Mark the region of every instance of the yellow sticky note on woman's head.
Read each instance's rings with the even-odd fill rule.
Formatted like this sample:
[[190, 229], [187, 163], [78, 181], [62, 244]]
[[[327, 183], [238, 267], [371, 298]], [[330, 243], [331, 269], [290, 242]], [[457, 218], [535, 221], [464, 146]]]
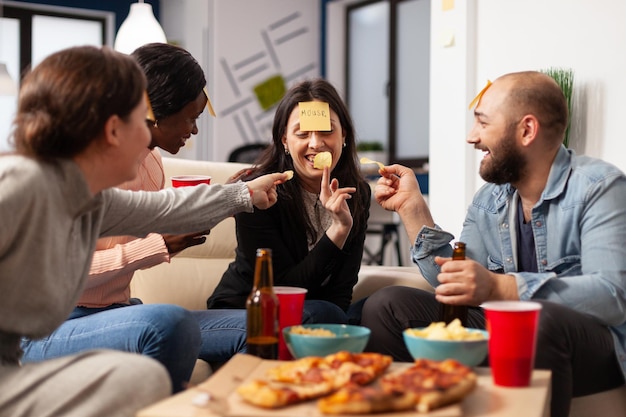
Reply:
[[208, 111], [211, 116], [216, 117], [216, 114], [213, 107], [206, 87], [204, 87], [203, 90], [205, 95], [207, 99], [207, 107]]
[[331, 129], [329, 104], [325, 102], [315, 101], [309, 102], [299, 102], [299, 113], [300, 131], [330, 131]]
[[155, 124], [156, 120], [152, 107], [147, 91], [145, 91], [144, 94], [144, 99], [146, 103], [147, 109], [146, 120], [150, 121], [151, 122]]

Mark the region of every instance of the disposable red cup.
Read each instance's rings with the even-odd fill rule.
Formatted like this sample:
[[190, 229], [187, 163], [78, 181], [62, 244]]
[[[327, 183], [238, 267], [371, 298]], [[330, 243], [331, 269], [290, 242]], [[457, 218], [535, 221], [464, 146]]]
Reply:
[[171, 179], [172, 185], [173, 187], [194, 186], [200, 184], [210, 184], [212, 176], [202, 175], [180, 175], [178, 176], [172, 176]]
[[279, 360], [291, 360], [293, 358], [287, 347], [283, 338], [282, 330], [286, 327], [301, 324], [304, 303], [307, 289], [298, 287], [280, 286], [275, 286], [274, 291], [278, 298], [279, 302], [279, 354], [278, 356]]
[[487, 331], [489, 332], [489, 361], [495, 385], [510, 387], [524, 387], [529, 386], [535, 357], [537, 329], [541, 307], [539, 303], [527, 301], [492, 301], [481, 304], [485, 314]]

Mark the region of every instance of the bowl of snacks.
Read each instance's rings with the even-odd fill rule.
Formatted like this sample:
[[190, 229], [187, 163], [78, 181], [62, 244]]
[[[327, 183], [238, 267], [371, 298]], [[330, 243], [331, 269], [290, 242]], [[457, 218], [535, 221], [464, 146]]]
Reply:
[[488, 342], [489, 336], [487, 331], [480, 329], [465, 328], [457, 318], [447, 325], [442, 322], [435, 322], [427, 327], [406, 329], [403, 333], [404, 342], [411, 355], [416, 359], [424, 358], [434, 360], [454, 359], [467, 366], [476, 366], [482, 363], [488, 354]]
[[354, 353], [361, 353], [364, 349], [369, 339], [371, 331], [367, 328], [362, 326], [339, 324], [303, 324], [283, 328], [283, 337], [288, 348], [292, 355], [297, 359], [308, 356], [324, 356], [341, 351], [348, 351]]

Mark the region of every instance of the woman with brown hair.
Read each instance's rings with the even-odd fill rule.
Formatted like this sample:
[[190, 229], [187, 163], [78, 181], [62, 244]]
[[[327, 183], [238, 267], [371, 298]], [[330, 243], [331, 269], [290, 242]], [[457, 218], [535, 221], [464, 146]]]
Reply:
[[96, 241], [100, 236], [119, 235], [144, 236], [150, 232], [187, 233], [209, 229], [224, 218], [241, 211], [271, 207], [276, 201], [276, 184], [286, 180], [287, 174], [272, 174], [251, 181], [217, 187], [199, 186], [153, 192], [134, 192], [111, 188], [136, 176], [138, 167], [149, 151], [150, 137], [146, 121], [148, 107], [145, 98], [146, 81], [141, 69], [132, 58], [106, 48], [76, 47], [51, 54], [24, 78], [20, 92], [13, 136], [17, 153], [0, 157], [0, 227], [0, 384], [0, 415], [75, 416], [133, 415], [140, 408], [169, 394], [171, 387], [167, 374], [158, 363], [138, 355], [115, 352], [87, 352], [46, 361], [21, 365], [20, 340], [24, 337], [35, 339], [48, 335], [68, 317], [80, 295], [87, 277]]

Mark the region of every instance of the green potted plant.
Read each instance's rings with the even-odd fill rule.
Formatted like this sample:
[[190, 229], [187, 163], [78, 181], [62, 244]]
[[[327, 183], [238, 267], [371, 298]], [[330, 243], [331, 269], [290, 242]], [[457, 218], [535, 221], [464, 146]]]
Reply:
[[540, 71], [552, 77], [561, 88], [565, 96], [567, 102], [569, 118], [564, 138], [563, 143], [568, 148], [572, 110], [572, 102], [574, 79], [574, 73], [572, 69], [568, 68], [551, 67]]

